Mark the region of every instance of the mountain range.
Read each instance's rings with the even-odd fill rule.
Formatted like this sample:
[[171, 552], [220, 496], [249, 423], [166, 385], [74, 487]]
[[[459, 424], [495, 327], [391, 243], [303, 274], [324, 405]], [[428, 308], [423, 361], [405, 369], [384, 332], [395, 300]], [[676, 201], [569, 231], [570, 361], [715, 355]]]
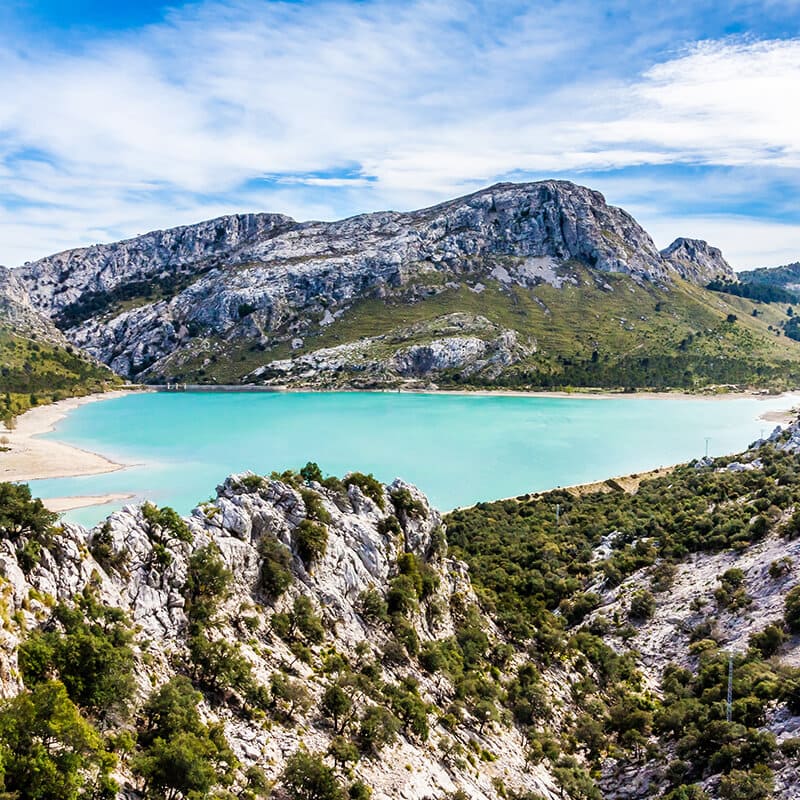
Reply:
[[737, 278], [719, 250], [700, 240], [680, 238], [659, 252], [648, 233], [624, 210], [608, 205], [601, 193], [563, 180], [499, 185], [420, 211], [371, 213], [336, 222], [298, 222], [281, 214], [240, 214], [139, 236], [126, 241], [64, 251], [4, 273], [6, 309], [16, 309], [10, 319], [36, 319], [40, 334], [59, 342], [54, 327], [74, 346], [128, 380], [152, 383], [172, 382], [366, 388], [439, 385], [515, 386], [695, 387], [718, 383], [777, 383], [791, 381], [800, 360], [800, 345], [781, 335], [786, 310], [704, 288], [713, 281], [726, 286]]

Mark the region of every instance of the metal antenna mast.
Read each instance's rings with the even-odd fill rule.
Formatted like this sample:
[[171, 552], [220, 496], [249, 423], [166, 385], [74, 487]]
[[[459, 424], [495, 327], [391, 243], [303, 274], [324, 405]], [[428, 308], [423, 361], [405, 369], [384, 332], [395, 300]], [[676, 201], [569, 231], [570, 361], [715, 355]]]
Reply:
[[705, 457], [708, 458], [708, 454], [709, 448], [710, 437], [705, 437]]

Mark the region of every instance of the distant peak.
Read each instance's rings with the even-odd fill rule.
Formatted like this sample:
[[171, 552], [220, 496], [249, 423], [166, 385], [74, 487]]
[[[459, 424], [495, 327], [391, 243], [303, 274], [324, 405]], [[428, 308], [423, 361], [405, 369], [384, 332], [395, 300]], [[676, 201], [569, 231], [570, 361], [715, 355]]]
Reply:
[[679, 237], [661, 251], [662, 257], [673, 264], [685, 278], [698, 282], [711, 280], [715, 278], [722, 277], [735, 280], [735, 273], [724, 257], [720, 249], [711, 245], [705, 240], [683, 237]]

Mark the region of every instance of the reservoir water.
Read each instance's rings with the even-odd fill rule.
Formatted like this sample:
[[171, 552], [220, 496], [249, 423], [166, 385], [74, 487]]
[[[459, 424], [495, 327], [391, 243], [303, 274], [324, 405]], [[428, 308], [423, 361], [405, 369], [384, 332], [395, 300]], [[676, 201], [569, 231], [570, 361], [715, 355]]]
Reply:
[[[248, 469], [263, 474], [301, 466], [315, 460], [326, 474], [340, 475], [355, 470], [372, 473], [385, 482], [399, 476], [419, 486], [442, 509], [635, 472], [703, 456], [706, 448], [713, 456], [739, 451], [775, 426], [760, 415], [792, 407], [796, 397], [718, 399], [623, 397], [609, 399], [360, 392], [320, 393], [252, 393], [146, 393], [84, 405], [73, 411], [48, 437], [100, 453], [130, 467], [105, 475], [32, 481], [32, 492], [43, 497], [129, 493], [184, 512], [213, 495], [215, 486], [231, 473]], [[93, 525], [122, 503], [68, 511], [66, 519]]]

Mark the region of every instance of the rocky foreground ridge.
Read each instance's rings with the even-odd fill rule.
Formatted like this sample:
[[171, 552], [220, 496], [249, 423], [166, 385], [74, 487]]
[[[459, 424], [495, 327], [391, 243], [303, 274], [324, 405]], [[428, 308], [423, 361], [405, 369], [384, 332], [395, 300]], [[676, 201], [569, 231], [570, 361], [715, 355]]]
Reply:
[[[279, 214], [239, 214], [193, 225], [146, 234], [127, 241], [67, 251], [27, 264], [14, 272], [36, 309], [55, 321], [70, 340], [124, 376], [145, 380], [165, 379], [184, 373], [188, 367], [213, 374], [215, 360], [229, 358], [234, 349], [264, 355], [248, 358], [238, 379], [298, 351], [304, 358], [320, 347], [305, 340], [327, 330], [343, 330], [337, 340], [358, 346], [359, 333], [339, 324], [367, 301], [411, 304], [440, 295], [447, 298], [462, 285], [479, 294], [486, 285], [496, 286], [512, 307], [514, 288], [580, 285], [586, 280], [579, 270], [588, 270], [599, 289], [613, 290], [601, 276], [613, 273], [629, 276], [639, 284], [667, 288], [678, 279], [704, 284], [714, 277], [734, 277], [720, 252], [703, 242], [681, 238], [660, 253], [649, 236], [627, 212], [607, 204], [601, 193], [564, 181], [544, 181], [526, 184], [499, 184], [468, 196], [412, 213], [378, 212], [335, 222], [298, 222]], [[487, 354], [479, 318], [466, 334], [484, 344], [440, 339], [427, 330], [417, 334], [424, 346], [436, 345], [423, 359], [403, 353], [396, 364], [387, 362], [399, 342], [416, 343], [387, 322], [380, 334], [394, 333], [394, 348], [375, 343], [370, 357], [383, 365], [382, 379], [434, 374], [459, 366], [494, 376], [501, 371]], [[488, 348], [512, 364], [536, 351], [536, 340], [524, 335], [519, 345], [501, 343]], [[288, 370], [279, 362], [275, 377], [299, 381], [309, 370], [307, 363]], [[356, 361], [345, 359], [349, 375], [363, 371]], [[450, 305], [453, 313], [467, 311], [456, 297]], [[337, 370], [322, 353], [328, 373]], [[500, 336], [515, 334], [506, 324]]]
[[[34, 685], [24, 643], [33, 631], [66, 630], [62, 607], [92, 608], [107, 630], [117, 630], [97, 608], [118, 609], [130, 625], [134, 683], [124, 709], [109, 699], [98, 724], [107, 730], [135, 730], [146, 697], [176, 674], [188, 675], [205, 694], [198, 710], [204, 720], [220, 724], [232, 766], [219, 780], [237, 797], [265, 797], [297, 750], [325, 756], [334, 742], [350, 742], [337, 774], [342, 785], [367, 784], [375, 798], [445, 797], [458, 790], [470, 798], [495, 798], [500, 787], [555, 798], [553, 779], [544, 767], [526, 767], [524, 739], [518, 729], [481, 709], [478, 700], [460, 703], [447, 679], [421, 668], [416, 656], [430, 644], [472, 636], [480, 649], [503, 642], [493, 623], [479, 611], [465, 565], [448, 557], [441, 517], [415, 488], [397, 480], [393, 484], [299, 481], [297, 476], [267, 479], [245, 474], [228, 477], [214, 499], [197, 507], [185, 521], [153, 507], [127, 507], [90, 532], [66, 523], [43, 545], [31, 531], [6, 528], [0, 551], [4, 621], [0, 640], [0, 694], [9, 698]], [[113, 774], [122, 797], [184, 797], [141, 777], [122, 753]], [[345, 694], [341, 720], [326, 709], [324, 697], [333, 685]], [[125, 697], [125, 682], [118, 679], [111, 696]], [[216, 594], [209, 588], [223, 575], [225, 588]], [[256, 772], [262, 789], [250, 795]], [[301, 795], [335, 800], [341, 795]]]
[[[186, 518], [150, 505], [127, 507], [90, 531], [65, 523], [52, 528], [46, 511], [0, 483], [0, 695], [0, 754], [5, 759], [7, 790], [20, 787], [7, 741], [30, 709], [6, 704], [45, 701], [45, 721], [60, 682], [103, 740], [84, 734], [80, 778], [95, 787], [93, 796], [137, 799], [229, 797], [322, 800], [353, 798], [564, 800], [794, 800], [800, 764], [800, 425], [794, 424], [734, 458], [700, 460], [626, 493], [609, 480], [606, 494], [572, 496], [567, 490], [486, 504], [447, 515], [450, 537], [471, 568], [449, 554], [444, 520], [416, 488], [398, 480], [386, 486], [360, 473], [325, 480], [313, 464], [298, 474], [231, 476]], [[733, 720], [724, 721], [729, 652], [734, 655]], [[77, 745], [61, 730], [49, 758]]]

